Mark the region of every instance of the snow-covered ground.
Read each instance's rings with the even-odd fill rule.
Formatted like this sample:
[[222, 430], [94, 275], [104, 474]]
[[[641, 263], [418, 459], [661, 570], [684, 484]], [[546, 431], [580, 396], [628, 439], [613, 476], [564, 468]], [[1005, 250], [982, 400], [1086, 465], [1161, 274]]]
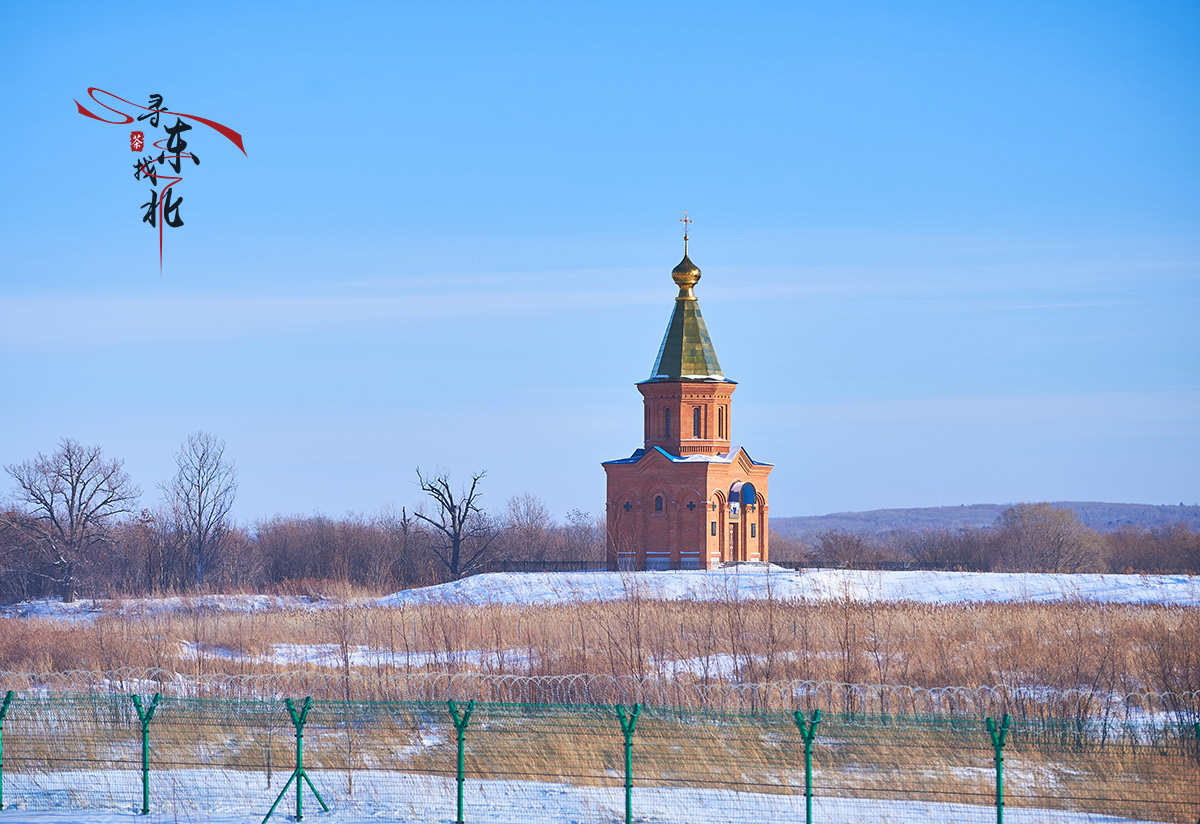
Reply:
[[[653, 599], [742, 600], [780, 599], [913, 601], [927, 603], [1079, 601], [1120, 604], [1163, 604], [1200, 606], [1200, 577], [1184, 575], [994, 573], [809, 569], [798, 572], [771, 565], [749, 564], [708, 571], [636, 572], [486, 573], [446, 584], [397, 592], [364, 604], [389, 607], [426, 602], [485, 604], [552, 604], [617, 600], [635, 593]], [[82, 600], [67, 605], [58, 600], [31, 601], [0, 608], [0, 617], [54, 618], [87, 622], [99, 614], [150, 615], [172, 612], [259, 612], [277, 610], [316, 610], [338, 607], [342, 603], [317, 596], [276, 596], [243, 594], [109, 600]]]
[[[1086, 575], [817, 570], [797, 572], [767, 565], [743, 565], [711, 572], [578, 573], [499, 573], [474, 576], [451, 584], [405, 591], [361, 604], [394, 607], [422, 603], [560, 604], [621, 599], [633, 594], [658, 599], [908, 600], [926, 603], [1078, 601], [1121, 604], [1140, 603], [1200, 606], [1200, 578], [1178, 575]], [[34, 775], [9, 771], [4, 778], [4, 805], [0, 824], [124, 823], [137, 821], [242, 824], [259, 823], [287, 776], [275, 773], [270, 789], [262, 773], [214, 770], [164, 770], [153, 773], [153, 812], [146, 817], [136, 815], [141, 792], [138, 773], [116, 769]], [[439, 777], [379, 771], [355, 772], [353, 796], [346, 792], [346, 773], [314, 771], [313, 778], [334, 809], [323, 814], [311, 796], [306, 798], [306, 819], [341, 824], [364, 822], [454, 822], [454, 781]], [[467, 780], [467, 820], [475, 824], [526, 822], [612, 824], [623, 820], [623, 794], [616, 776], [611, 787], [602, 788], [533, 781]], [[635, 787], [635, 820], [660, 824], [731, 824], [803, 820], [803, 796], [710, 789]], [[234, 595], [76, 602], [39, 601], [4, 608], [0, 615], [88, 621], [101, 614], [151, 615], [174, 612], [250, 612], [339, 608], [340, 602], [311, 597]], [[819, 797], [814, 802], [815, 820], [828, 824], [867, 822], [994, 822], [995, 810], [985, 804]], [[352, 667], [394, 662], [420, 668], [452, 660], [470, 667], [487, 667], [502, 653], [507, 665], [525, 662], [522, 650], [396, 653], [364, 646], [348, 649]], [[255, 655], [178, 641], [185, 655], [274, 662], [283, 665], [338, 666], [343, 652], [334, 645], [275, 644]], [[1132, 820], [1099, 814], [1009, 806], [1004, 814], [1010, 824], [1128, 824]], [[705, 669], [710, 677], [733, 677], [734, 661], [720, 655], [672, 663], [674, 672]], [[291, 792], [272, 820], [285, 821], [294, 817], [294, 796]]]
[[229, 612], [234, 613], [255, 613], [283, 610], [312, 609], [330, 606], [333, 602], [319, 596], [283, 596], [256, 594], [239, 594], [235, 595], [207, 595], [191, 597], [175, 596], [159, 598], [81, 599], [68, 604], [58, 599], [36, 600], [0, 607], [0, 617], [53, 618], [87, 621], [102, 613], [129, 615], [150, 615], [199, 611], [205, 613]]
[[[372, 667], [383, 665], [417, 668], [442, 665], [469, 666], [477, 669], [527, 667], [530, 662], [530, 651], [520, 649], [436, 651], [410, 651], [375, 648], [361, 645], [347, 647], [346, 654], [350, 667]], [[338, 667], [344, 665], [343, 652], [336, 644], [295, 644], [283, 643], [271, 645], [268, 652], [260, 654], [248, 654], [212, 645], [198, 645], [192, 642], [180, 641], [179, 647], [183, 656], [190, 659], [204, 658], [288, 666], [309, 664], [320, 667]]]
[[1200, 578], [1184, 575], [989, 573], [923, 571], [873, 571], [813, 569], [798, 572], [771, 565], [740, 565], [719, 570], [622, 573], [596, 572], [534, 573], [496, 573], [477, 575], [443, 585], [398, 592], [375, 602], [384, 606], [433, 601], [473, 603], [544, 604], [615, 600], [637, 593], [647, 598], [711, 600], [776, 598], [781, 599], [915, 601], [924, 603], [1080, 601], [1125, 604], [1138, 603], [1200, 605]]
[[[128, 771], [65, 772], [51, 775], [6, 774], [5, 808], [0, 818], [5, 824], [134, 824], [138, 822], [206, 822], [210, 824], [259, 824], [286, 780], [287, 773], [276, 772], [270, 790], [263, 773], [214, 770], [166, 770], [152, 772], [152, 810], [149, 816], [136, 815], [140, 802], [139, 773]], [[354, 796], [346, 795], [346, 773], [313, 770], [310, 777], [332, 809], [324, 814], [311, 794], [305, 791], [305, 820], [343, 824], [389, 821], [405, 824], [455, 821], [455, 785], [453, 779], [379, 771], [354, 773]], [[464, 789], [466, 820], [474, 824], [614, 824], [624, 819], [624, 795], [617, 778], [612, 787], [600, 788], [545, 782], [467, 779]], [[634, 821], [663, 824], [755, 824], [804, 820], [804, 796], [705, 789], [634, 787]], [[814, 798], [814, 820], [827, 824], [957, 824], [995, 821], [995, 809], [990, 806], [903, 800], [828, 798]], [[1006, 806], [1005, 817], [1009, 824], [1129, 824], [1135, 820], [1100, 814]], [[294, 821], [295, 793], [290, 789], [271, 821]]]

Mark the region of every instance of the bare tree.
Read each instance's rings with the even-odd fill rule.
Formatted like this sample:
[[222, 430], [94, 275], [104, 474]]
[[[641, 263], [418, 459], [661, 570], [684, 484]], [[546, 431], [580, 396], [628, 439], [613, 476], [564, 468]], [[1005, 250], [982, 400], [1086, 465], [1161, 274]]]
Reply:
[[509, 556], [527, 560], [546, 561], [553, 555], [555, 560], [561, 560], [558, 546], [561, 542], [551, 515], [543, 502], [534, 494], [527, 493], [511, 497], [507, 503], [503, 517], [505, 540]]
[[862, 569], [870, 565], [874, 554], [872, 546], [861, 535], [838, 529], [822, 532], [818, 537], [816, 552], [821, 561], [831, 566], [842, 568]]
[[477, 503], [480, 496], [479, 484], [486, 474], [483, 470], [472, 476], [469, 487], [464, 487], [455, 495], [448, 473], [441, 473], [435, 476], [424, 476], [418, 467], [416, 471], [420, 488], [431, 498], [436, 507], [435, 517], [429, 517], [419, 511], [414, 515], [435, 529], [431, 549], [446, 567], [452, 577], [456, 579], [480, 567], [487, 558], [501, 531], [491, 524]]
[[995, 524], [996, 540], [1000, 553], [1000, 567], [1007, 571], [1087, 572], [1098, 571], [1103, 568], [1103, 546], [1097, 534], [1079, 521], [1071, 510], [1054, 507], [1046, 503], [1032, 504], [1019, 504], [1002, 512]]
[[604, 519], [578, 510], [573, 510], [566, 515], [566, 524], [562, 527], [563, 539], [563, 560], [576, 561], [587, 561], [603, 563], [605, 558], [605, 531], [606, 525]]
[[194, 565], [196, 586], [203, 585], [206, 572], [219, 558], [230, 531], [228, 515], [235, 498], [237, 487], [237, 474], [235, 464], [224, 460], [225, 442], [206, 432], [198, 432], [189, 436], [175, 457], [178, 469], [176, 477], [162, 488], [171, 507]]
[[65, 602], [73, 601], [80, 587], [82, 570], [88, 566], [97, 547], [113, 542], [108, 528], [113, 517], [129, 512], [141, 493], [117, 459], [105, 460], [100, 446], [84, 446], [69, 437], [61, 442], [57, 451], [49, 456], [39, 453], [35, 459], [6, 467], [6, 471], [17, 482], [16, 501], [24, 510], [9, 520], [9, 526], [21, 531], [29, 545], [43, 557], [50, 572], [37, 573], [53, 580]]

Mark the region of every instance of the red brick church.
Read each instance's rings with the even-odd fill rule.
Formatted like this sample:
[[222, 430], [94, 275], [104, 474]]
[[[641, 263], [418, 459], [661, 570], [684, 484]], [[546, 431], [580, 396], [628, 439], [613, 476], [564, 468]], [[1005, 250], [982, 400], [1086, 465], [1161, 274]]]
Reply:
[[710, 569], [729, 561], [768, 561], [768, 478], [772, 465], [754, 461], [743, 448], [731, 445], [731, 397], [737, 383], [724, 377], [693, 290], [702, 273], [688, 258], [685, 230], [685, 255], [671, 274], [679, 289], [667, 329], [650, 377], [636, 385], [644, 399], [644, 445], [627, 458], [604, 462], [607, 479], [607, 561], [609, 570]]

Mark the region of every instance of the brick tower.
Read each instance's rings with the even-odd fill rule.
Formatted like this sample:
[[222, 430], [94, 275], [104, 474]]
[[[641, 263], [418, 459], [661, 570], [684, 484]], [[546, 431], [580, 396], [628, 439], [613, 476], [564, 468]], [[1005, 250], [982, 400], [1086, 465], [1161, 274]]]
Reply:
[[768, 560], [767, 484], [772, 465], [752, 460], [745, 449], [731, 445], [731, 397], [737, 384], [723, 376], [693, 290], [702, 273], [688, 258], [685, 214], [685, 255], [671, 275], [680, 290], [650, 378], [636, 385], [644, 400], [644, 445], [629, 457], [603, 463], [607, 478], [607, 561], [609, 570], [710, 569], [724, 562]]

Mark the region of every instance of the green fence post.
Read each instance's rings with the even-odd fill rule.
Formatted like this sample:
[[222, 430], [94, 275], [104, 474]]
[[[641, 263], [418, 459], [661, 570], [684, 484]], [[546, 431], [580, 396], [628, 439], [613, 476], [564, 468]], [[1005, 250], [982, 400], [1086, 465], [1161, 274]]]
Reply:
[[812, 712], [811, 721], [806, 723], [802, 711], [798, 710], [794, 712], [795, 722], [802, 736], [805, 746], [805, 776], [806, 824], [812, 824], [812, 760], [813, 746], [816, 730], [821, 718], [821, 710], [817, 709]]
[[320, 804], [324, 811], [328, 812], [329, 808], [309, 778], [303, 764], [303, 751], [304, 727], [312, 702], [311, 696], [306, 698], [301, 712], [297, 713], [292, 699], [286, 699], [285, 704], [296, 731], [296, 746], [295, 769], [271, 807], [263, 821], [266, 824], [282, 800], [294, 780], [296, 784], [296, 822], [303, 821], [302, 786], [306, 783]]
[[451, 700], [447, 702], [456, 730], [457, 752], [457, 824], [464, 824], [464, 793], [465, 765], [464, 752], [465, 732], [475, 705], [474, 700], [470, 700], [464, 712], [460, 715], [454, 702]]
[[149, 801], [149, 751], [148, 734], [151, 721], [161, 698], [161, 693], [156, 693], [153, 697], [148, 710], [144, 710], [142, 704], [140, 696], [135, 694], [131, 697], [141, 723], [142, 749], [142, 791], [143, 801], [141, 813], [146, 816], [150, 812]]
[[14, 696], [14, 692], [9, 689], [0, 705], [0, 810], [4, 808], [3, 799], [3, 724], [8, 710]]
[[[1200, 745], [1200, 722], [1194, 722], [1193, 728], [1197, 738], [1198, 745]], [[0, 713], [0, 726], [2, 726], [2, 721], [3, 715]], [[2, 771], [0, 771], [0, 779], [2, 779]], [[1198, 819], [1197, 824], [1200, 824], [1200, 819]], [[2, 768], [2, 763], [0, 763], [0, 768]], [[1200, 756], [1198, 756], [1198, 760], [1200, 760]], [[2, 796], [0, 796], [0, 800], [2, 800]], [[11, 698], [11, 691], [9, 695]], [[5, 705], [7, 707], [7, 700]]]
[[616, 709], [624, 737], [625, 771], [625, 824], [632, 824], [632, 738], [642, 705], [638, 703], [634, 703], [631, 714], [627, 717], [623, 706], [618, 704]]
[[993, 718], [989, 716], [986, 720], [986, 727], [990, 735], [994, 751], [996, 778], [996, 818], [997, 824], [1003, 824], [1004, 797], [1003, 784], [1003, 750], [1010, 725], [1010, 715], [1006, 713], [998, 730]]

